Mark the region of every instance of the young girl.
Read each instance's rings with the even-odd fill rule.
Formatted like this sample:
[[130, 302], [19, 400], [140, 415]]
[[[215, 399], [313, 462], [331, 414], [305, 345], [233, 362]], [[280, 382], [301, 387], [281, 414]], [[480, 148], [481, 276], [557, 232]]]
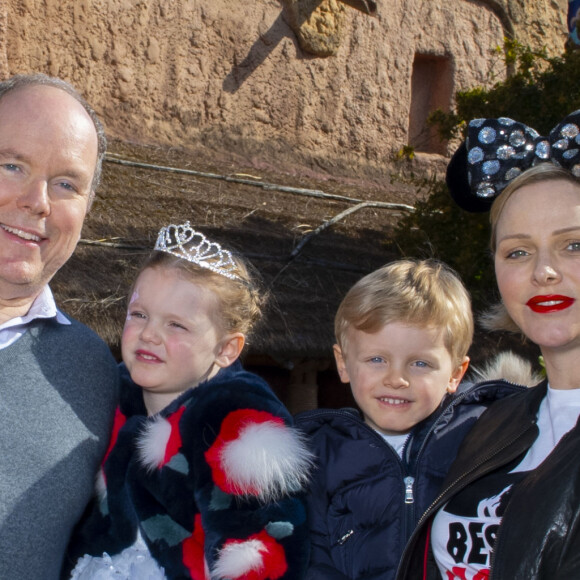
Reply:
[[[243, 369], [237, 360], [252, 326], [260, 312], [260, 298], [242, 261], [186, 224], [162, 227], [154, 250], [138, 276], [132, 290], [122, 340], [124, 385], [110, 446], [103, 462], [98, 496], [70, 545], [71, 564], [84, 553], [103, 558], [82, 558], [73, 573], [73, 578], [164, 578], [144, 557], [135, 541], [142, 539], [167, 578], [268, 580], [301, 578], [308, 559], [308, 532], [300, 493], [307, 480], [311, 459], [299, 435], [292, 427], [289, 413], [264, 381]], [[123, 556], [110, 558], [124, 549]]]

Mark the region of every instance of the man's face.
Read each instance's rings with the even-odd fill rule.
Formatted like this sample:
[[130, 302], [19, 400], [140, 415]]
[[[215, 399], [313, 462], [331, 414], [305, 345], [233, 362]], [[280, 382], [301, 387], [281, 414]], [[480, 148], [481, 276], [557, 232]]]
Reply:
[[71, 96], [57, 88], [44, 86], [30, 86], [11, 92], [0, 100], [0, 300], [34, 297], [71, 255], [78, 242], [91, 195], [91, 185], [96, 166], [98, 146], [97, 134], [93, 122], [82, 106]]

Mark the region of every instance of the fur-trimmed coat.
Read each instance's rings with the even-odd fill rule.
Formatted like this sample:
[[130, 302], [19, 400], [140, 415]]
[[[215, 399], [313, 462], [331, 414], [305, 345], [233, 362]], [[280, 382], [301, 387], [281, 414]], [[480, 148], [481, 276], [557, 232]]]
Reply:
[[85, 553], [96, 555], [117, 553], [134, 543], [138, 528], [150, 551], [170, 579], [219, 580], [295, 580], [303, 577], [309, 554], [308, 528], [301, 494], [308, 477], [311, 459], [298, 431], [294, 430], [289, 413], [264, 381], [235, 363], [209, 381], [189, 390], [155, 416], [147, 417], [140, 388], [132, 383], [123, 367], [124, 384], [120, 407], [117, 411], [112, 439], [100, 473], [98, 495], [73, 540], [70, 550], [70, 565]]

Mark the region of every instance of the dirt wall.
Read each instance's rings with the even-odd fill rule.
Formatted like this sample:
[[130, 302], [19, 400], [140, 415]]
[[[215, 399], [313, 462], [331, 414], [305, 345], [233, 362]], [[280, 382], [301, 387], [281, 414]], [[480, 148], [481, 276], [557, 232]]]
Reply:
[[[481, 1], [470, 0], [378, 1], [376, 16], [369, 16], [336, 0], [317, 1], [318, 12], [303, 16], [300, 24], [313, 26], [315, 41], [333, 35], [334, 55], [324, 57], [306, 52], [299, 42], [292, 7], [308, 0], [257, 0], [249, 3], [236, 0], [6, 0], [0, 8], [0, 75], [37, 70], [73, 81], [102, 116], [111, 135], [125, 140], [197, 149], [202, 146], [281, 166], [307, 163], [338, 171], [362, 166], [381, 173], [395, 151], [420, 136], [425, 109], [438, 103], [448, 107], [456, 89], [491, 83], [504, 75], [502, 60], [493, 51], [511, 29], [524, 42], [547, 47], [552, 54], [562, 52], [566, 35], [565, 21], [566, 1], [533, 0]], [[431, 63], [439, 69], [428, 79]]]

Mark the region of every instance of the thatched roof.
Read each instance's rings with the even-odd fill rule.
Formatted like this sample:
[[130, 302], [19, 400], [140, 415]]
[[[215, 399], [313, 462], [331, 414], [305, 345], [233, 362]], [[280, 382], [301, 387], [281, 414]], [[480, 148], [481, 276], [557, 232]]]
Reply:
[[[412, 204], [417, 195], [413, 187], [403, 182], [392, 184], [333, 178], [323, 174], [306, 177], [288, 172], [252, 168], [229, 160], [208, 160], [202, 154], [114, 142], [111, 147], [98, 197], [86, 221], [81, 241], [73, 257], [54, 279], [52, 285], [61, 308], [95, 329], [113, 348], [117, 348], [124, 317], [126, 294], [142, 257], [151, 249], [160, 226], [187, 220], [210, 237], [248, 257], [263, 277], [264, 286], [270, 291], [270, 305], [265, 318], [251, 344], [252, 352], [283, 360], [298, 357], [322, 357], [330, 355], [333, 338], [333, 317], [339, 301], [350, 286], [363, 275], [396, 257], [391, 242], [392, 227], [405, 210], [380, 205], [389, 203]], [[316, 229], [344, 211], [354, 212], [314, 235]], [[358, 206], [356, 200], [379, 203], [373, 206]]]

